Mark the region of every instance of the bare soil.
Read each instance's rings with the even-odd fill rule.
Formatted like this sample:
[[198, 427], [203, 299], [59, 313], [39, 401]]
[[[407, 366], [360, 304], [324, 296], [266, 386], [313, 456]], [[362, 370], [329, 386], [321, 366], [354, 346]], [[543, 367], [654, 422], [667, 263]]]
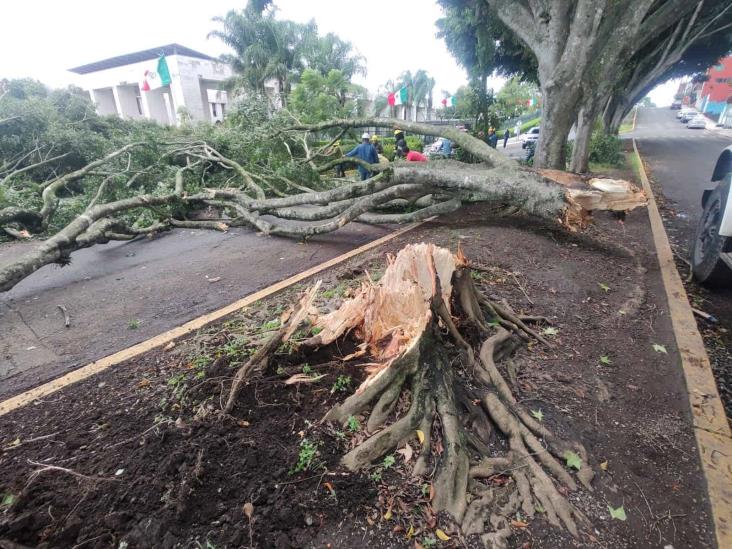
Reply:
[[[336, 360], [353, 349], [325, 349], [306, 359], [283, 348], [274, 365], [275, 372], [245, 386], [232, 418], [217, 414], [235, 369], [262, 342], [282, 311], [295, 299], [302, 286], [281, 293], [177, 343], [174, 348], [156, 350], [0, 418], [0, 547], [345, 547], [479, 547], [477, 539], [461, 539], [446, 516], [431, 513], [429, 480], [412, 480], [403, 454], [394, 453], [394, 463], [351, 475], [339, 465], [339, 459], [363, 434], [363, 418], [351, 429], [318, 423], [328, 409], [353, 391], [363, 377], [362, 368]], [[685, 391], [646, 215], [642, 211], [630, 214], [624, 224], [604, 214], [587, 234], [576, 236], [521, 217], [499, 218], [478, 204], [431, 223], [325, 273], [319, 307], [333, 307], [367, 276], [378, 279], [387, 252], [395, 252], [407, 243], [427, 241], [455, 250], [459, 244], [471, 262], [484, 268], [475, 279], [486, 292], [505, 299], [523, 314], [547, 316], [556, 330], [553, 349], [531, 344], [516, 350], [513, 389], [524, 405], [543, 414], [543, 421], [557, 434], [580, 439], [597, 474], [592, 492], [582, 489], [568, 496], [593, 524], [576, 538], [549, 525], [540, 514], [527, 525], [516, 516], [513, 547], [714, 547], [714, 537]], [[301, 372], [326, 375], [313, 384], [284, 385], [284, 379]], [[611, 519], [608, 506], [625, 508], [627, 521]], [[490, 480], [498, 488], [510, 478], [499, 475]], [[446, 542], [436, 539], [438, 527], [452, 538]]]

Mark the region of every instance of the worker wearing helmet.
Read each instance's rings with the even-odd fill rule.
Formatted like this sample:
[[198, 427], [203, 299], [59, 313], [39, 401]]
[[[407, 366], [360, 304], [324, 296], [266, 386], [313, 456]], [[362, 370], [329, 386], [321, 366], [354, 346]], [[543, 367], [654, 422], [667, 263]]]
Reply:
[[395, 142], [395, 153], [398, 158], [401, 158], [405, 156], [409, 150], [406, 143], [406, 137], [404, 132], [400, 129], [396, 129], [394, 132]]
[[[370, 164], [379, 164], [378, 154], [375, 148], [370, 141], [370, 135], [366, 132], [362, 134], [362, 142], [344, 156], [349, 157], [353, 157], [358, 158]], [[371, 177], [371, 172], [363, 166], [359, 165], [358, 170], [362, 180], [365, 180]]]
[[371, 143], [375, 148], [377, 152], [377, 154], [382, 155], [383, 153], [383, 146], [380, 141], [378, 135], [374, 134], [371, 138]]

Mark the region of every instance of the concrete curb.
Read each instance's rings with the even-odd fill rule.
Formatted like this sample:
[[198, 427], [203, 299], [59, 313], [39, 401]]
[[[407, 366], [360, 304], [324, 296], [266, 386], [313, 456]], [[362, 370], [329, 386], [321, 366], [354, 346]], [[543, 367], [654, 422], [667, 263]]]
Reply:
[[706, 350], [679, 274], [676, 267], [670, 245], [635, 139], [633, 139], [633, 148], [639, 164], [639, 173], [643, 188], [648, 197], [648, 212], [678, 350], [686, 384], [686, 388], [692, 414], [693, 425], [702, 467], [702, 472], [706, 480], [718, 547], [723, 548], [732, 547], [732, 441], [729, 424], [717, 389]]
[[426, 223], [435, 218], [433, 217], [393, 232], [387, 235], [313, 267], [245, 297], [222, 308], [196, 318], [182, 325], [74, 370], [56, 379], [0, 402], [0, 416], [22, 407], [60, 390], [65, 387], [88, 378], [113, 366], [151, 350], [160, 347], [269, 296], [327, 269], [381, 245]]

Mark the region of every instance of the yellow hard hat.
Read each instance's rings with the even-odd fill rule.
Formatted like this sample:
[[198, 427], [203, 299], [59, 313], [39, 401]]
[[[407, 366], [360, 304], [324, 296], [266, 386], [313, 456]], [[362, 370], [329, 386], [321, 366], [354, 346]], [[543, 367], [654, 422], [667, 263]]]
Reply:
[[394, 133], [395, 135], [402, 132], [402, 130], [397, 128], [397, 129], [394, 130]]
[[372, 141], [378, 141], [379, 139], [378, 135], [373, 135], [371, 138]]

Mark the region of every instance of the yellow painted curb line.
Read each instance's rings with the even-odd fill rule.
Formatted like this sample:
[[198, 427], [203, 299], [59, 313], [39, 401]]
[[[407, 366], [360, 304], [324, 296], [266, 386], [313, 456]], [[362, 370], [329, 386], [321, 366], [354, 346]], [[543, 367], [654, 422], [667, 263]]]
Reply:
[[415, 223], [366, 244], [247, 296], [215, 311], [194, 319], [182, 325], [86, 365], [42, 385], [0, 402], [0, 416], [1, 416], [60, 390], [65, 387], [85, 379], [129, 359], [166, 344], [269, 296], [340, 263], [383, 244], [418, 227], [435, 218], [433, 217], [421, 222]]
[[732, 547], [732, 442], [729, 425], [716, 385], [707, 353], [683, 285], [675, 264], [671, 248], [635, 139], [633, 139], [634, 151], [638, 161], [640, 178], [648, 198], [648, 211], [660, 268], [669, 306], [669, 311], [683, 370], [692, 416], [694, 431], [711, 506], [718, 548]]

